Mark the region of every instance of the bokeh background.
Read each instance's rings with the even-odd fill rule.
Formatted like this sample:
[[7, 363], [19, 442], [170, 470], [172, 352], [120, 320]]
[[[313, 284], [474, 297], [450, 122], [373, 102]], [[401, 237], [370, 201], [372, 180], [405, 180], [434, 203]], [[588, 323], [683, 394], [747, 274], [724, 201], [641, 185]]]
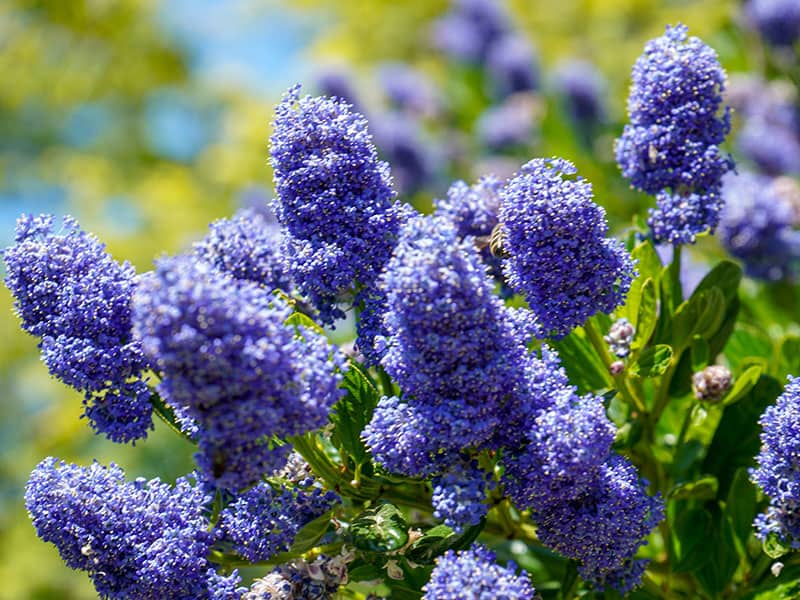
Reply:
[[[594, 185], [598, 202], [607, 208], [613, 231], [622, 235], [652, 200], [629, 189], [613, 161], [613, 139], [621, 132], [631, 66], [648, 40], [679, 21], [717, 50], [729, 75], [747, 73], [792, 81], [786, 57], [765, 48], [757, 32], [745, 24], [740, 3], [732, 0], [498, 0], [496, 17], [508, 41], [495, 53], [471, 43], [463, 16], [446, 0], [3, 0], [0, 13], [0, 246], [12, 244], [14, 221], [21, 212], [71, 214], [106, 242], [115, 259], [131, 261], [141, 273], [151, 268], [153, 257], [181, 250], [204, 234], [210, 220], [231, 215], [240, 206], [264, 206], [272, 192], [267, 150], [272, 110], [284, 90], [299, 81], [306, 91], [342, 94], [368, 116], [380, 150], [393, 164], [396, 184], [403, 197], [427, 211], [455, 178], [470, 181], [489, 171], [506, 176], [530, 157], [560, 155], [570, 159]], [[28, 473], [41, 458], [52, 454], [73, 462], [117, 462], [131, 474], [171, 480], [191, 469], [191, 449], [159, 425], [147, 440], [125, 448], [93, 435], [81, 418], [81, 396], [49, 378], [39, 359], [35, 340], [20, 331], [7, 290], [1, 287], [0, 300], [0, 599], [95, 598], [89, 579], [64, 567], [54, 548], [39, 541], [25, 513], [22, 496]], [[796, 287], [749, 283], [752, 297], [770, 296], [762, 305], [776, 327], [793, 328]], [[696, 263], [722, 254], [716, 241], [705, 239], [691, 253]], [[736, 116], [734, 133], [743, 126]]]

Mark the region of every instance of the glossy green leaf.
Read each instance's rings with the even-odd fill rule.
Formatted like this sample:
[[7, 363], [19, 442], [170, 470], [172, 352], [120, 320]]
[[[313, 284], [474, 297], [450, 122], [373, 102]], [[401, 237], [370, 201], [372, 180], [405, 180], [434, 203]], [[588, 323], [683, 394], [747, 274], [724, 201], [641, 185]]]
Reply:
[[708, 475], [694, 481], [682, 483], [675, 486], [671, 489], [667, 495], [668, 499], [680, 500], [684, 499], [703, 500], [708, 500], [716, 498], [718, 487], [718, 482], [715, 476]]
[[783, 541], [777, 533], [772, 532], [767, 535], [762, 544], [762, 548], [765, 554], [767, 554], [770, 558], [777, 559], [785, 555], [791, 551], [791, 545]]
[[693, 571], [699, 568], [712, 559], [712, 554], [708, 550], [708, 539], [711, 533], [712, 519], [708, 511], [701, 509], [684, 510], [679, 514], [673, 527], [673, 551], [676, 559], [673, 566], [673, 571], [677, 573]]
[[349, 369], [344, 375], [342, 386], [347, 390], [346, 395], [335, 404], [330, 414], [330, 419], [334, 426], [331, 439], [335, 445], [346, 453], [358, 464], [362, 464], [368, 461], [370, 455], [361, 437], [361, 433], [371, 419], [380, 397], [376, 388], [358, 365], [351, 364]]
[[739, 468], [735, 472], [726, 501], [724, 512], [725, 517], [730, 521], [733, 532], [739, 542], [737, 548], [740, 552], [744, 551], [742, 558], [746, 557], [746, 544], [753, 531], [753, 521], [756, 515], [756, 489], [750, 478], [746, 468]]
[[695, 289], [692, 296], [699, 295], [706, 291], [717, 287], [723, 294], [724, 300], [726, 304], [730, 303], [736, 296], [742, 277], [742, 270], [739, 265], [731, 261], [723, 260], [714, 267], [701, 281]]
[[325, 333], [322, 327], [315, 322], [307, 315], [301, 312], [293, 312], [285, 321], [285, 325], [290, 325], [296, 328], [306, 328], [308, 329], [324, 335]]
[[408, 541], [408, 525], [401, 511], [395, 506], [389, 503], [384, 503], [363, 512], [352, 521], [349, 531], [353, 545], [360, 550], [382, 553], [390, 552], [402, 548]]
[[702, 371], [709, 364], [709, 343], [701, 336], [695, 335], [692, 340], [690, 350], [691, 348], [691, 368], [692, 372]]
[[583, 393], [611, 387], [611, 377], [589, 341], [578, 332], [574, 331], [560, 340], [554, 340], [550, 343], [557, 351], [567, 372], [570, 382], [578, 387], [579, 391]]
[[751, 366], [743, 373], [736, 378], [733, 385], [730, 390], [723, 399], [722, 404], [726, 406], [733, 404], [743, 398], [757, 383], [762, 371], [761, 366]]
[[655, 331], [658, 318], [656, 286], [653, 279], [646, 279], [642, 286], [637, 322], [637, 326], [634, 338], [633, 347], [638, 348], [644, 347], [648, 342]]
[[631, 372], [645, 378], [660, 376], [666, 371], [670, 364], [673, 357], [673, 352], [671, 346], [664, 344], [659, 344], [644, 349], [639, 356], [638, 360], [632, 367]]

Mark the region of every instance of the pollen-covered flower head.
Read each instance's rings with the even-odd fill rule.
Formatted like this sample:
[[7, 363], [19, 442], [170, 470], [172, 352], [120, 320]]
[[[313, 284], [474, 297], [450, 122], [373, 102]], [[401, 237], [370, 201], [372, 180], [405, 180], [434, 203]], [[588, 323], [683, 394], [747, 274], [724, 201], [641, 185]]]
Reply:
[[298, 333], [285, 322], [291, 312], [288, 306], [264, 288], [250, 281], [235, 279], [192, 256], [160, 259], [154, 272], [142, 280], [134, 298], [134, 324], [145, 352], [164, 377], [158, 388], [165, 400], [181, 410], [198, 424], [199, 463], [206, 476], [220, 487], [239, 489], [253, 483], [263, 474], [272, 470], [288, 451], [288, 446], [272, 448], [270, 436], [292, 436], [320, 427], [326, 422], [329, 409], [341, 395], [337, 368], [342, 366], [343, 359], [320, 333], [300, 327]]
[[[616, 144], [616, 157], [623, 174], [630, 179], [632, 186], [653, 195], [661, 194], [657, 209], [651, 210], [651, 223], [656, 241], [666, 241], [676, 244], [693, 242], [696, 234], [716, 228], [720, 208], [719, 191], [722, 176], [733, 167], [733, 162], [719, 148], [730, 128], [729, 109], [722, 109], [726, 77], [715, 52], [698, 38], [688, 36], [688, 29], [682, 25], [667, 28], [665, 35], [648, 42], [643, 53], [634, 65], [628, 105], [629, 121]], [[684, 202], [690, 212], [682, 217], [681, 207]]]
[[504, 231], [503, 249], [508, 256], [502, 265], [508, 286], [524, 295], [539, 324], [541, 337], [562, 337], [597, 312], [611, 312], [623, 302], [635, 272], [632, 260], [620, 241], [605, 237], [608, 229], [604, 209], [594, 203], [591, 184], [580, 177], [572, 177], [577, 171], [573, 164], [563, 159], [535, 159], [524, 165], [500, 192], [501, 203], [500, 216]]
[[322, 97], [300, 96], [299, 85], [291, 88], [277, 108], [271, 144], [271, 157], [277, 194], [274, 205], [278, 219], [285, 229], [284, 252], [289, 275], [320, 311], [322, 320], [329, 322], [345, 314], [335, 305], [340, 301], [352, 301], [356, 287], [371, 285], [390, 256], [405, 210], [396, 202], [388, 165], [379, 160], [365, 118], [342, 100]]
[[23, 329], [41, 339], [42, 358], [52, 375], [85, 394], [85, 414], [93, 428], [113, 441], [125, 442], [143, 438], [152, 426], [149, 392], [143, 372], [148, 367], [139, 343], [131, 334], [131, 298], [137, 281], [135, 271], [129, 263], [119, 263], [112, 258], [98, 239], [82, 230], [73, 218], [66, 216], [60, 229], [56, 227], [52, 215], [23, 215], [17, 222], [15, 244], [7, 249], [3, 255], [7, 270], [5, 282], [15, 299], [15, 310], [22, 320]]

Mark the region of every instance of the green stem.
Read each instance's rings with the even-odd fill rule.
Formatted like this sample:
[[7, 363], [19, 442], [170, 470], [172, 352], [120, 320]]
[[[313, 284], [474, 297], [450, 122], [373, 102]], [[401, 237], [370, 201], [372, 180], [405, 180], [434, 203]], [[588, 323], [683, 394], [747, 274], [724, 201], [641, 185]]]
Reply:
[[[610, 368], [613, 360], [603, 337], [595, 325], [591, 320], [587, 320], [583, 326], [589, 340], [601, 359], [606, 368], [610, 372]], [[642, 414], [646, 414], [646, 408], [642, 400], [632, 393], [627, 384], [624, 374], [612, 375], [615, 386], [626, 402]]]
[[673, 257], [668, 270], [670, 287], [670, 312], [674, 312], [675, 309], [683, 300], [682, 286], [680, 277], [681, 271], [682, 245], [673, 245]]
[[683, 421], [676, 444], [676, 448], [675, 453], [677, 454], [678, 450], [683, 444], [685, 440], [691, 423], [692, 417], [696, 404], [692, 403]]

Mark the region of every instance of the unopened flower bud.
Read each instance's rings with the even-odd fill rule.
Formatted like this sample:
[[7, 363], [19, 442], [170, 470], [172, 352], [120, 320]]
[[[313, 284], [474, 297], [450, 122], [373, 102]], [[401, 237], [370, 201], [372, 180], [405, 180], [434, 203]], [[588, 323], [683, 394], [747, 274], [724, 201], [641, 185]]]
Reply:
[[771, 572], [773, 576], [778, 577], [782, 571], [784, 566], [785, 565], [781, 562], [777, 561], [771, 565]]
[[730, 369], [720, 365], [710, 365], [703, 370], [694, 374], [693, 379], [693, 389], [696, 398], [707, 401], [714, 402], [719, 401], [722, 397], [730, 388], [732, 380]]
[[623, 362], [618, 360], [612, 363], [609, 367], [609, 371], [612, 376], [620, 375], [623, 371], [625, 366]]
[[611, 350], [615, 355], [621, 358], [629, 354], [632, 341], [635, 334], [635, 328], [627, 319], [621, 318], [612, 325], [604, 339], [608, 343]]

